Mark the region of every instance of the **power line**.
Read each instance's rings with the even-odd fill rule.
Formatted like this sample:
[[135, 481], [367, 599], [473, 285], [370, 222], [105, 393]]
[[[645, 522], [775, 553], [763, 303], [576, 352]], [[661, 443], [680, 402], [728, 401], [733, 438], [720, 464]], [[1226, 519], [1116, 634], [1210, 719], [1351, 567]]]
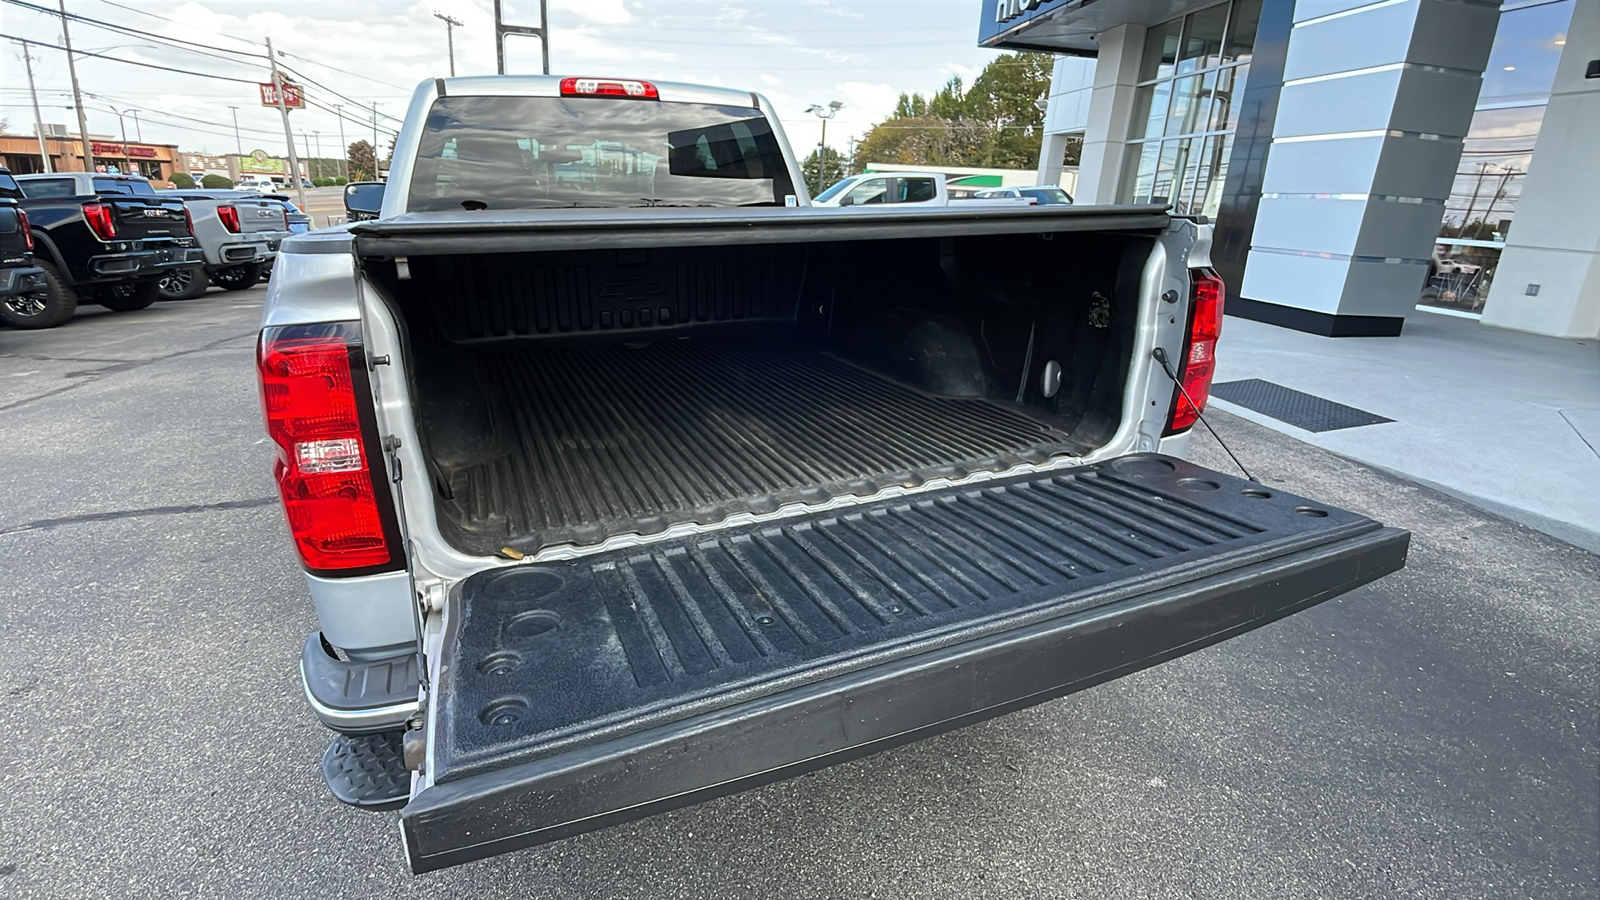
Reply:
[[[174, 38], [73, 13], [65, 13], [67, 18], [92, 26], [120, 33], [172, 43], [183, 44], [207, 50], [217, 49], [201, 43]], [[64, 14], [52, 9], [22, 0], [4, 0], [4, 2], [48, 15], [54, 18], [59, 18]], [[261, 58], [265, 58], [264, 54], [241, 51], [224, 51]]]
[[[182, 74], [224, 81], [257, 85], [257, 80], [237, 78], [209, 73], [205, 73], [108, 56], [104, 54], [75, 49], [71, 51], [74, 55], [93, 57], [126, 64]], [[0, 33], [0, 38], [14, 40], [27, 44], [65, 51], [67, 47], [20, 37], [15, 35]]]

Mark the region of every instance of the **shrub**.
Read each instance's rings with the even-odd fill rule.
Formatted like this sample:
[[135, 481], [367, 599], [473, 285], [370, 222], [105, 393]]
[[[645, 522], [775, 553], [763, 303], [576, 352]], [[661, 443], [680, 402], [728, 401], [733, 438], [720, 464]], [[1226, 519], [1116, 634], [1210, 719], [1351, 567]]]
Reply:
[[196, 186], [193, 178], [190, 174], [182, 172], [175, 172], [170, 176], [169, 181], [176, 187], [180, 189], [192, 189]]
[[223, 176], [213, 175], [208, 174], [203, 177], [200, 186], [205, 189], [230, 189], [234, 187], [233, 181]]
[[332, 180], [335, 185], [340, 186], [347, 184], [347, 179], [342, 176], [338, 176], [333, 179]]

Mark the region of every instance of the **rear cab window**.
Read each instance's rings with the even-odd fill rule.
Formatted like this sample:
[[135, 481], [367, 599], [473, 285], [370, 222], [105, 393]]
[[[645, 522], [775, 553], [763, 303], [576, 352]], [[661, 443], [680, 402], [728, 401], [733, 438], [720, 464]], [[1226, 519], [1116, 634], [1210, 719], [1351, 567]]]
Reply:
[[8, 173], [0, 172], [0, 198], [13, 200], [22, 199], [24, 195], [18, 182]]
[[95, 177], [93, 181], [93, 186], [97, 194], [116, 194], [146, 196], [155, 196], [155, 192], [148, 182], [140, 179], [105, 177]]
[[794, 190], [780, 147], [764, 114], [753, 107], [580, 97], [443, 97], [436, 101], [425, 122], [408, 195], [408, 211], [678, 206], [689, 207], [783, 206]]
[[75, 181], [70, 178], [44, 178], [42, 179], [30, 179], [20, 183], [24, 196], [28, 198], [66, 198], [76, 196]]

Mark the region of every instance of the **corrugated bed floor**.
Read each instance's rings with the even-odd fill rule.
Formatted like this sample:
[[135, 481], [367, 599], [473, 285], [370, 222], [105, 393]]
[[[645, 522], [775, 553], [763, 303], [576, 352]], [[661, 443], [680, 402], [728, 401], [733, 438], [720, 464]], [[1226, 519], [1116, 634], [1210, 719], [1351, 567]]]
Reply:
[[1066, 433], [996, 402], [931, 396], [809, 347], [780, 342], [762, 342], [664, 341], [638, 348], [615, 346], [487, 353], [480, 359], [481, 377], [505, 398], [495, 418], [513, 437], [514, 451], [486, 463], [448, 473], [458, 521], [490, 525], [468, 533], [481, 536], [482, 545], [465, 549], [490, 552], [506, 544], [525, 551], [560, 543], [591, 544], [621, 533], [654, 533], [684, 521], [713, 524], [736, 512], [767, 512], [789, 502], [813, 503], [849, 493], [870, 494], [885, 487], [1045, 460], [1062, 446]]

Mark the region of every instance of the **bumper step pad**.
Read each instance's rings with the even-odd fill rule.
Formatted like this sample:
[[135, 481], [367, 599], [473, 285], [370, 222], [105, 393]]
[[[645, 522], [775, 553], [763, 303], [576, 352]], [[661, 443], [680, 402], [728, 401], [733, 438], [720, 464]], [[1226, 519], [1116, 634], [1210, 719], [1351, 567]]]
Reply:
[[404, 767], [402, 751], [402, 730], [359, 735], [337, 734], [324, 753], [321, 762], [322, 774], [330, 790], [339, 801], [368, 810], [392, 810], [402, 807], [409, 796], [411, 772]]

